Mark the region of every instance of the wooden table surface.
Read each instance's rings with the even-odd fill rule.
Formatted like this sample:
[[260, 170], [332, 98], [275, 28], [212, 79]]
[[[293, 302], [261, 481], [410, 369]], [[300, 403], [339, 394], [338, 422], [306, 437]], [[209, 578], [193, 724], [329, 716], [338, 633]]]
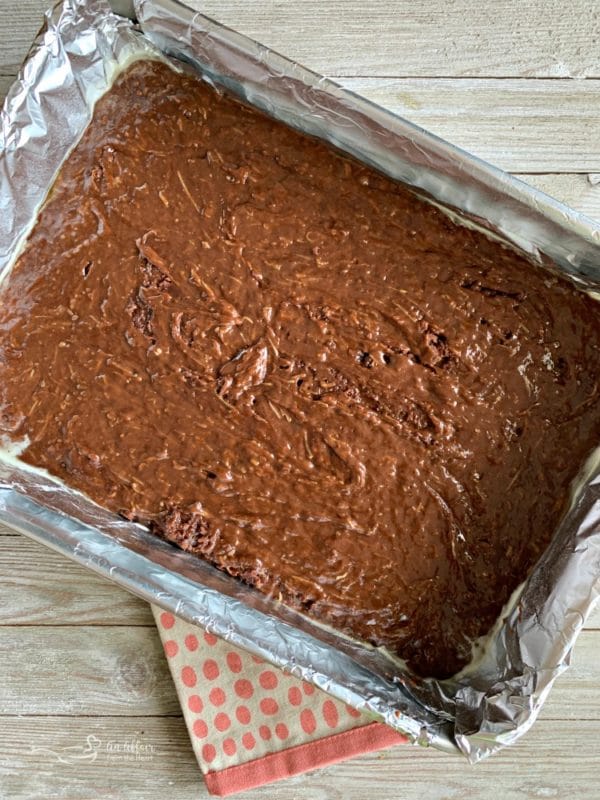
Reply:
[[[594, 0], [496, 0], [482, 3], [475, 0], [243, 0], [197, 0], [194, 6], [378, 102], [526, 180], [589, 215], [600, 219], [600, 5]], [[148, 605], [48, 550], [8, 530], [0, 528], [0, 800], [192, 799], [206, 797]], [[571, 670], [559, 680], [535, 727], [517, 744], [475, 768], [439, 752], [404, 747], [360, 758], [245, 795], [250, 800], [362, 799], [373, 794], [380, 800], [405, 799], [498, 798], [502, 800], [537, 798], [600, 799], [600, 612], [595, 612], [578, 641]], [[6, 91], [38, 27], [47, 0], [0, 0], [0, 97]], [[104, 743], [98, 759], [73, 766], [56, 756], [84, 746], [91, 735]], [[148, 745], [143, 759], [115, 753], [133, 741]]]

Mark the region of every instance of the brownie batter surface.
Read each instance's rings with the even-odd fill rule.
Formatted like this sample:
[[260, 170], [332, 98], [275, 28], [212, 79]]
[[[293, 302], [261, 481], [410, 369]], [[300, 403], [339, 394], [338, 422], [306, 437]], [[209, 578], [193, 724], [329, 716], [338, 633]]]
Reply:
[[389, 647], [421, 674], [450, 675], [470, 660], [472, 639], [489, 631], [507, 599], [546, 547], [568, 501], [570, 483], [599, 438], [600, 319], [595, 301], [478, 233], [455, 225], [445, 215], [378, 173], [160, 63], [138, 62], [129, 68], [97, 105], [93, 121], [64, 167], [18, 262], [3, 285], [0, 313], [0, 426], [10, 440], [30, 440], [21, 458], [54, 474], [108, 508], [148, 525], [155, 533], [287, 603], [362, 640]]

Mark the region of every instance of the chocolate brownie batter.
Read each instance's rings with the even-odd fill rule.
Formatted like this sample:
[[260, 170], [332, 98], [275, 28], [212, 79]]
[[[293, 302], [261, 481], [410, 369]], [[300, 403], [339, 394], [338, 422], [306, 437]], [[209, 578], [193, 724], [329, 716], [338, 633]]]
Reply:
[[449, 676], [470, 660], [472, 639], [488, 631], [512, 592], [542, 553], [568, 503], [570, 484], [599, 438], [600, 315], [594, 300], [477, 232], [458, 226], [396, 182], [160, 63], [138, 62], [127, 70], [97, 105], [93, 121], [64, 167], [22, 254], [2, 289], [0, 356], [1, 428], [11, 440], [29, 439], [22, 460], [47, 469], [100, 503], [276, 598], [362, 640], [388, 647], [420, 674]]

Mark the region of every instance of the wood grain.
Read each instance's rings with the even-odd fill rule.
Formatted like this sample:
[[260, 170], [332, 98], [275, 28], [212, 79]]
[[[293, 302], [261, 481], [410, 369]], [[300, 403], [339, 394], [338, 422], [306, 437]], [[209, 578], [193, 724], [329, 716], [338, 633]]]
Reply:
[[0, 100], [3, 101], [6, 94], [13, 81], [15, 80], [15, 74], [4, 75], [0, 75]]
[[116, 624], [126, 626], [153, 625], [153, 617], [146, 603], [46, 547], [19, 535], [14, 536], [0, 535], [0, 625], [97, 625]]
[[167, 715], [180, 713], [160, 639], [153, 627], [100, 627], [86, 626], [30, 627], [0, 626], [0, 662], [4, 669], [0, 686], [0, 716], [15, 714], [88, 715]]
[[529, 174], [523, 173], [516, 176], [537, 188], [558, 199], [580, 212], [600, 222], [600, 173], [576, 174]]
[[[160, 642], [153, 627], [114, 627], [106, 626], [8, 626], [0, 627], [0, 662], [7, 666], [0, 687], [0, 716], [16, 714], [85, 715], [92, 709], [95, 715], [136, 715], [178, 714], [179, 710]], [[595, 719], [600, 727], [600, 694], [597, 689], [600, 682], [600, 630], [584, 630], [578, 639], [571, 669], [559, 678], [542, 716], [547, 719]]]
[[600, 81], [585, 81], [453, 79], [391, 79], [346, 78], [339, 80], [343, 85], [505, 170], [519, 172], [600, 172], [600, 150], [598, 146], [598, 132], [600, 128]]
[[[168, 798], [172, 800], [189, 800], [208, 797], [189, 740], [183, 718], [146, 717], [128, 718], [117, 717], [60, 719], [43, 717], [1, 719], [0, 752], [0, 795], [3, 800], [148, 800], [152, 798]], [[95, 760], [80, 758], [86, 748], [98, 750]], [[138, 757], [117, 751], [127, 748], [142, 751]]]
[[[596, 604], [595, 608], [589, 616], [587, 620], [585, 625], [586, 629], [595, 630], [600, 630], [600, 604]], [[598, 655], [600, 656], [600, 651]]]
[[3, 0], [0, 4], [0, 75], [14, 75], [25, 57], [35, 36], [42, 26], [45, 11], [53, 4], [44, 0]]
[[[432, 750], [403, 746], [364, 756], [241, 795], [246, 800], [361, 800], [374, 795], [380, 800], [535, 800], [554, 797], [558, 800], [595, 800], [600, 758], [597, 740], [600, 729], [597, 722], [567, 721], [558, 726], [549, 720], [540, 720], [518, 744], [473, 767], [461, 759]], [[167, 797], [171, 800], [197, 800], [208, 797], [195, 762], [183, 721], [176, 718], [111, 718], [71, 719], [67, 725], [59, 718], [3, 718], [0, 742], [0, 785], [6, 800], [146, 800]], [[146, 751], [138, 760], [115, 759], [114, 752], [119, 745]], [[94, 761], [82, 759], [72, 764], [60, 762], [81, 754], [91, 737], [90, 745], [98, 751]]]
[[[425, 0], [319, 0], [264, 0], [260, 2], [205, 0], [187, 0], [187, 4], [322, 73], [330, 75], [401, 76], [564, 77], [600, 77], [600, 51], [596, 45], [600, 34], [600, 13], [596, 0], [570, 0], [567, 14], [562, 0], [496, 0], [493, 4], [459, 0], [444, 2]], [[13, 73], [38, 29], [49, 0], [2, 0], [0, 7], [0, 26], [3, 47], [0, 51], [0, 74]]]

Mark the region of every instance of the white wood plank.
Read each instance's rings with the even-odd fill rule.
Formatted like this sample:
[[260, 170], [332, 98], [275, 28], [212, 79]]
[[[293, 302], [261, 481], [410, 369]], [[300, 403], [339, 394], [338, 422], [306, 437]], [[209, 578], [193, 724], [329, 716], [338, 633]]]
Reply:
[[393, 79], [345, 78], [339, 80], [343, 85], [421, 126], [460, 147], [508, 171], [521, 172], [600, 172], [600, 150], [598, 136], [600, 128], [600, 81], [504, 80], [470, 79]]
[[595, 608], [590, 615], [587, 620], [585, 625], [586, 629], [592, 629], [596, 630], [600, 629], [600, 604], [597, 603]]
[[[4, 101], [3, 100], [8, 90], [15, 78], [14, 73], [9, 75], [0, 75], [0, 101]], [[1, 10], [1, 4], [0, 7]]]
[[101, 625], [108, 624], [153, 626], [153, 618], [147, 603], [51, 550], [23, 536], [0, 536], [0, 625]]
[[241, 0], [225, 3], [214, 0], [188, 0], [188, 4], [324, 74], [343, 75], [465, 76], [469, 75], [559, 77], [600, 75], [600, 56], [594, 40], [600, 33], [598, 6], [591, 0], [578, 0], [569, 4], [569, 15], [558, 0], [535, 0], [523, 3], [518, 0], [496, 0], [493, 4], [475, 3], [470, 0], [369, 0], [305, 0], [301, 4], [290, 0], [264, 0], [259, 3], [248, 3]]
[[42, 26], [44, 12], [52, 4], [43, 0], [0, 0], [0, 75], [14, 74], [26, 55], [35, 36]]
[[[594, 800], [598, 795], [600, 721], [573, 721], [560, 723], [541, 719], [521, 741], [475, 766], [469, 766], [463, 758], [405, 745], [360, 757], [240, 795], [247, 800], [361, 800], [373, 796], [381, 800], [539, 800], [543, 798]], [[109, 800], [197, 800], [208, 797], [181, 719], [131, 718], [59, 719], [58, 718], [3, 718], [0, 742], [0, 791], [7, 800]], [[146, 751], [139, 759], [114, 759], [114, 751], [119, 745]], [[81, 759], [75, 766], [60, 762], [88, 747], [97, 750], [95, 759]]]
[[600, 173], [593, 173], [589, 174], [521, 174], [517, 176], [526, 182], [554, 197], [593, 219], [600, 222]]
[[575, 645], [570, 668], [557, 679], [547, 702], [541, 711], [541, 719], [584, 719], [595, 720], [600, 723], [600, 630], [583, 630]]
[[[173, 714], [179, 710], [157, 632], [153, 628], [94, 627], [88, 626], [66, 627], [0, 626], [0, 660], [4, 672], [0, 687], [0, 716], [13, 714], [108, 715]], [[600, 719], [600, 630], [582, 631], [577, 643], [572, 667], [559, 679], [544, 712], [546, 719]]]
[[[187, 0], [189, 5], [324, 74], [355, 75], [542, 77], [600, 77], [600, 53], [597, 43], [600, 32], [600, 18], [595, 0], [571, 0], [566, 14], [564, 4], [558, 0], [496, 0], [493, 4], [459, 0], [444, 2], [440, 0], [335, 0], [264, 0], [260, 2], [205, 0]], [[43, 11], [49, 4], [49, 0], [3, 0], [0, 4], [0, 73], [12, 72], [24, 56], [40, 24]]]
[[[22, 714], [85, 715], [146, 715], [179, 714], [180, 710], [156, 628], [136, 627], [10, 627], [0, 627], [0, 663], [2, 667], [2, 678], [0, 682], [0, 739], [3, 731], [2, 715]], [[112, 615], [119, 614], [116, 606]]]
[[[0, 722], [0, 796], [4, 800], [121, 800], [195, 800], [208, 797], [182, 718], [56, 718], [39, 717], [35, 718], [3, 718]], [[96, 757], [76, 759], [87, 750], [96, 752]], [[137, 748], [139, 756], [116, 752], [120, 750]]]

